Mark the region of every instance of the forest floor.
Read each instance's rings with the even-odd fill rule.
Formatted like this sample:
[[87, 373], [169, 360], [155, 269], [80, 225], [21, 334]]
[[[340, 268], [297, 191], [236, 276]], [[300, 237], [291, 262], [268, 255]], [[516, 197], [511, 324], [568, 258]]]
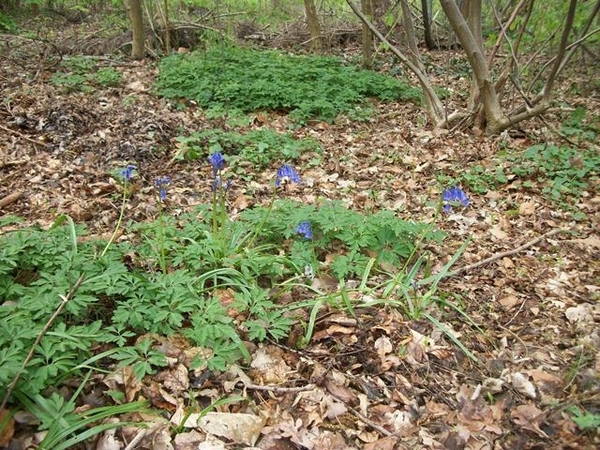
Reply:
[[[409, 320], [393, 307], [359, 307], [353, 316], [342, 310], [321, 310], [312, 341], [300, 351], [283, 342], [253, 346], [251, 367], [233, 367], [229, 372], [207, 374], [193, 380], [186, 367], [175, 365], [122, 388], [130, 399], [149, 398], [165, 420], [142, 415], [136, 420], [154, 424], [142, 430], [131, 427], [103, 436], [89, 448], [228, 448], [213, 435], [210, 446], [203, 428], [193, 427], [172, 432], [169, 419], [182, 420], [180, 395], [194, 389], [213, 401], [241, 394], [247, 400], [215, 408], [247, 420], [250, 412], [261, 420], [233, 424], [245, 429], [235, 445], [268, 449], [591, 449], [600, 447], [599, 429], [581, 431], [573, 420], [573, 408], [600, 415], [600, 240], [599, 231], [600, 199], [597, 179], [567, 208], [550, 200], [535, 182], [527, 188], [516, 178], [484, 193], [468, 192], [471, 203], [466, 210], [442, 217], [439, 226], [449, 234], [442, 249], [435, 249], [437, 269], [470, 237], [471, 241], [455, 267], [459, 269], [492, 257], [491, 261], [445, 279], [438, 288], [456, 301], [478, 329], [453, 310], [441, 308], [436, 314], [479, 360], [474, 363], [448, 341], [429, 320]], [[175, 214], [210, 200], [211, 169], [204, 160], [193, 162], [177, 159], [179, 135], [227, 125], [220, 119], [209, 120], [195, 107], [177, 108], [151, 91], [158, 71], [154, 61], [132, 62], [108, 56], [95, 59], [98, 65], [113, 67], [123, 74], [125, 82], [115, 89], [96, 86], [88, 92], [68, 92], [50, 81], [54, 69], [36, 53], [49, 47], [26, 40], [12, 42], [0, 62], [1, 107], [0, 112], [0, 212], [23, 217], [27, 223], [49, 227], [59, 214], [65, 214], [107, 239], [120, 212], [115, 202], [114, 171], [134, 163], [139, 173], [138, 188], [126, 210], [126, 222], [154, 219], [157, 209], [152, 180], [159, 176], [170, 176], [168, 210]], [[297, 200], [336, 199], [359, 211], [393, 210], [404, 219], [431, 220], [436, 210], [429, 203], [440, 196], [439, 174], [455, 177], [471, 167], [497, 168], [507, 163], [498, 158], [499, 152], [524, 150], [538, 142], [566, 144], [556, 132], [569, 114], [554, 114], [523, 124], [519, 132], [493, 137], [477, 136], [461, 131], [436, 131], [426, 124], [425, 113], [414, 104], [375, 104], [377, 115], [362, 124], [341, 118], [333, 124], [312, 123], [294, 130], [296, 137], [314, 137], [325, 151], [321, 165], [298, 164], [296, 168], [306, 182], [292, 194]], [[562, 104], [585, 107], [592, 117], [600, 115], [600, 92], [559, 94]], [[285, 115], [257, 113], [246, 129], [268, 126], [286, 132], [291, 124]], [[255, 200], [249, 187], [235, 183], [230, 196], [232, 209], [251, 208]], [[252, 186], [271, 183], [280, 161], [273, 161], [272, 171], [253, 174]], [[24, 448], [32, 437], [25, 431], [16, 436], [11, 448]], [[168, 339], [160, 347], [177, 354], [177, 343]], [[453, 78], [452, 90], [465, 92], [464, 80]], [[118, 382], [97, 379], [98, 387]], [[258, 427], [260, 438], [256, 444], [251, 437]], [[181, 391], [171, 389], [177, 383], [187, 387]]]

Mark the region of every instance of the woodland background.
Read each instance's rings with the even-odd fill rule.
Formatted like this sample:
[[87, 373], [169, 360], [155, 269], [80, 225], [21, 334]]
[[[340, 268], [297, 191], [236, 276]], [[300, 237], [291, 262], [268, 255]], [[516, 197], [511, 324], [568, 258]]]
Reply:
[[471, 0], [409, 1], [258, 0], [220, 1], [1, 1], [0, 6], [0, 394], [0, 446], [11, 448], [126, 448], [399, 449], [598, 448], [600, 436], [598, 300], [600, 241], [598, 234], [600, 1]]

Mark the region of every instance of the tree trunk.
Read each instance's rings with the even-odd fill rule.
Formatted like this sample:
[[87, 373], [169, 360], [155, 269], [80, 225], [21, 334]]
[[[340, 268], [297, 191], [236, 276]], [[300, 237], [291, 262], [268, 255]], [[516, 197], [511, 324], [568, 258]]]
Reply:
[[[480, 43], [483, 41], [481, 36], [475, 38], [470, 27], [461, 13], [455, 0], [440, 0], [441, 5], [456, 35], [460, 42], [472, 69], [474, 81], [479, 92], [480, 100], [483, 106], [486, 123], [485, 124], [485, 129], [498, 129], [499, 125], [507, 120], [501, 108], [495, 88], [495, 84], [492, 79]], [[477, 19], [470, 18], [476, 23]], [[472, 0], [470, 1], [480, 2], [480, 0]]]
[[143, 59], [145, 55], [145, 35], [143, 21], [142, 0], [125, 0], [125, 4], [131, 21], [132, 35], [132, 57], [135, 59]]
[[417, 65], [413, 64], [412, 60], [402, 52], [395, 46], [380, 32], [376, 28], [351, 0], [345, 0], [353, 11], [360, 19], [364, 25], [372, 32], [375, 37], [389, 48], [391, 52], [399, 58], [401, 62], [407, 66], [416, 76], [423, 91], [425, 96], [428, 97], [426, 104], [429, 116], [437, 127], [443, 121], [447, 120], [444, 108], [431, 83], [425, 72]]
[[304, 0], [305, 10], [306, 15], [307, 25], [311, 38], [311, 49], [316, 52], [321, 52], [323, 47], [322, 42], [321, 29], [316, 8], [315, 5], [314, 0]]
[[168, 0], [163, 0], [163, 24], [165, 32], [165, 52], [167, 56], [171, 53], [170, 32], [170, 24], [168, 10]]
[[[373, 62], [373, 35], [371, 31], [367, 25], [363, 22], [362, 31], [362, 63], [364, 68], [371, 69]], [[362, 14], [366, 17], [368, 21], [372, 22], [373, 18], [373, 5], [372, 0], [361, 0], [361, 8]]]
[[483, 41], [481, 21], [482, 8], [481, 7], [481, 0], [463, 0], [460, 7], [460, 10], [481, 51], [483, 51]]
[[431, 0], [421, 0], [422, 16], [423, 23], [424, 27], [424, 37], [427, 49], [432, 50], [436, 48], [432, 35], [431, 30], [432, 9]]

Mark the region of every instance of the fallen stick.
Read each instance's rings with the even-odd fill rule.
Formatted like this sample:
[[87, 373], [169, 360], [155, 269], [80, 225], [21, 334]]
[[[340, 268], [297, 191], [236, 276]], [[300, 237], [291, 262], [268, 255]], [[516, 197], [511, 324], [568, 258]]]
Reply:
[[304, 386], [293, 387], [289, 387], [269, 385], [259, 385], [246, 383], [242, 382], [247, 389], [254, 390], [267, 391], [279, 393], [285, 393], [296, 392], [309, 391], [314, 389], [317, 387], [313, 384], [309, 384]]
[[46, 148], [50, 148], [52, 146], [51, 145], [40, 142], [25, 135], [24, 134], [1, 125], [0, 124], [0, 129], [4, 130], [8, 132], [16, 135], [36, 145], [38, 145]]
[[510, 256], [520, 252], [540, 242], [541, 241], [559, 233], [567, 232], [569, 230], [561, 229], [554, 229], [514, 249], [498, 253], [481, 261], [463, 267], [449, 273], [448, 272], [448, 277], [457, 275], [463, 273], [503, 258], [507, 256]]
[[22, 191], [16, 191], [0, 199], [0, 208], [2, 208], [12, 203], [13, 203], [21, 197], [23, 193]]

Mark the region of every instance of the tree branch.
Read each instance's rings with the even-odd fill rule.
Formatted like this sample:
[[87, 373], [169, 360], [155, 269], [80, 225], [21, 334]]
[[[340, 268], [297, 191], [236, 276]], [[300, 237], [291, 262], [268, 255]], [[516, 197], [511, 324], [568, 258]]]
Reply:
[[556, 78], [563, 63], [568, 42], [568, 37], [571, 31], [574, 19], [577, 4], [577, 0], [570, 0], [569, 9], [563, 30], [555, 61], [547, 80], [541, 92], [543, 99], [547, 101], [549, 98]]
[[438, 123], [445, 115], [444, 108], [425, 73], [418, 68], [408, 57], [386, 39], [366, 17], [361, 12], [357, 6], [350, 0], [346, 0], [347, 3], [360, 20], [366, 25], [377, 38], [389, 48], [391, 52], [399, 58], [402, 63], [406, 65], [409, 69], [417, 78], [425, 95], [428, 97], [431, 103], [431, 109], [429, 114], [434, 123]]
[[490, 263], [508, 256], [516, 254], [556, 234], [567, 232], [569, 230], [561, 229], [555, 229], [538, 237], [514, 249], [499, 253], [485, 259], [476, 263], [470, 264], [449, 273], [448, 276], [455, 276]]

